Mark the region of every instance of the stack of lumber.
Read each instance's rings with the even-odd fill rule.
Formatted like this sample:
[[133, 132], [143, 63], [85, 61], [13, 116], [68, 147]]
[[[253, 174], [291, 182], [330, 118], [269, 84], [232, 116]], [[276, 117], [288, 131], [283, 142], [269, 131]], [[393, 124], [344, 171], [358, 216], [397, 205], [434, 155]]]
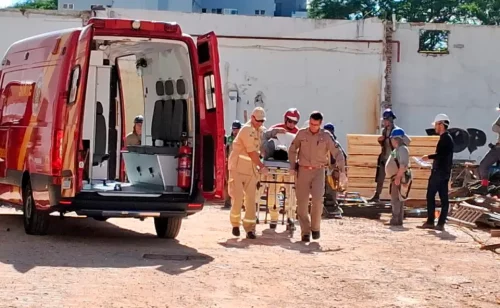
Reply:
[[[375, 178], [378, 154], [380, 154], [381, 148], [377, 140], [380, 135], [371, 135], [347, 134], [347, 142], [348, 162], [347, 160], [349, 182], [347, 191], [352, 192], [358, 192], [364, 197], [368, 198], [372, 197], [376, 187]], [[427, 183], [430, 175], [430, 169], [425, 168], [421, 168], [410, 158], [413, 175], [413, 181], [410, 193], [408, 198], [424, 200], [426, 196]], [[417, 157], [434, 153], [439, 136], [410, 136], [411, 142], [409, 147], [410, 157], [416, 156]], [[387, 177], [381, 197], [381, 199], [390, 199], [389, 192], [389, 180]]]

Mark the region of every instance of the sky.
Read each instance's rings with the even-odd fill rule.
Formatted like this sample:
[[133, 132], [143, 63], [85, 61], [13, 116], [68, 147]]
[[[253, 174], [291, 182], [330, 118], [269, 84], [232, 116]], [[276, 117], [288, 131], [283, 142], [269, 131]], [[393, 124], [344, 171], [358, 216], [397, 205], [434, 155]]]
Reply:
[[17, 2], [17, 0], [0, 0], [0, 8], [4, 8], [12, 5], [13, 4]]

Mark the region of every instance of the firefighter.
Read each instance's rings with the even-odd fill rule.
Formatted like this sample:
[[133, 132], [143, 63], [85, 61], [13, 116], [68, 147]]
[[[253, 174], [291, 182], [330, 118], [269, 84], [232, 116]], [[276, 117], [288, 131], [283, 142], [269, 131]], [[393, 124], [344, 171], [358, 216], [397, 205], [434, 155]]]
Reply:
[[[334, 184], [335, 180], [338, 183], [340, 173], [336, 164], [336, 158], [332, 155], [330, 155], [330, 166], [327, 170], [326, 180], [325, 187], [325, 204], [326, 214], [335, 216], [335, 218], [342, 218], [342, 211], [339, 207], [337, 200], [337, 191]], [[334, 141], [337, 142], [337, 139], [335, 133], [335, 126], [331, 123], [326, 123], [323, 128], [331, 133]], [[347, 155], [345, 151], [342, 146], [338, 142], [339, 148], [344, 158], [344, 161], [347, 162]]]
[[[227, 169], [227, 160], [232, 149], [232, 144], [240, 129], [241, 129], [241, 125], [240, 121], [236, 120], [232, 122], [231, 130], [231, 134], [225, 137], [226, 153], [226, 171]], [[230, 208], [231, 206], [231, 199], [228, 193], [228, 187], [229, 172], [226, 172], [225, 191], [225, 201], [224, 208]]]
[[[312, 232], [312, 239], [320, 239], [320, 231], [321, 217], [323, 209], [323, 200], [325, 189], [325, 168], [328, 163], [328, 154], [329, 152], [337, 158], [337, 163], [340, 173], [340, 180], [344, 185], [347, 181], [347, 177], [345, 173], [345, 161], [338, 144], [333, 138], [331, 133], [321, 128], [323, 116], [320, 112], [316, 111], [310, 114], [309, 121], [309, 127], [300, 129], [293, 141], [289, 149], [290, 171], [292, 175], [297, 174], [296, 181], [297, 213], [301, 228], [301, 240], [309, 243]], [[310, 194], [312, 196], [311, 217], [309, 219], [308, 207]]]
[[229, 174], [228, 191], [232, 201], [230, 215], [230, 220], [232, 227], [232, 234], [235, 236], [240, 236], [241, 206], [245, 198], [245, 216], [243, 220], [243, 225], [247, 238], [252, 239], [256, 238], [255, 228], [256, 224], [256, 201], [257, 183], [259, 178], [258, 173], [267, 174], [268, 170], [260, 160], [260, 152], [262, 136], [264, 129], [263, 124], [266, 120], [265, 115], [265, 110], [261, 107], [256, 107], [252, 112], [250, 121], [243, 125], [232, 144], [233, 148], [229, 156], [228, 163]]
[[[490, 149], [481, 161], [479, 167], [479, 174], [481, 178], [481, 187], [479, 192], [483, 194], [488, 194], [489, 176], [489, 170], [491, 166], [500, 160], [500, 116], [498, 116], [492, 126], [492, 131], [498, 135], [497, 140], [495, 144], [489, 144]], [[500, 106], [497, 107], [497, 111], [500, 111]]]
[[126, 136], [126, 138], [125, 142], [126, 146], [134, 146], [141, 145], [142, 128], [143, 120], [143, 115], [139, 115], [134, 118], [134, 122], [133, 131]]
[[[300, 115], [299, 111], [295, 108], [290, 108], [285, 112], [284, 117], [284, 121], [285, 122], [273, 125], [270, 129], [274, 129], [279, 128], [284, 129], [284, 133], [290, 133], [294, 135], [297, 134], [298, 130], [297, 124], [300, 119]], [[270, 134], [264, 141], [264, 158], [267, 159], [273, 157], [277, 145], [275, 139], [277, 134]]]

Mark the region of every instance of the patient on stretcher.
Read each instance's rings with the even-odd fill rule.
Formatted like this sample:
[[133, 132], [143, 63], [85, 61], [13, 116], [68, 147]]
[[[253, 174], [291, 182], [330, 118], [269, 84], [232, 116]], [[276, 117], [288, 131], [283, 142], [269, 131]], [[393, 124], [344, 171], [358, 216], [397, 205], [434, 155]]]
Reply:
[[263, 149], [264, 156], [264, 160], [268, 160], [281, 161], [288, 162], [288, 149], [292, 142], [296, 134], [288, 133], [281, 133], [275, 135], [275, 137], [269, 139], [264, 142], [264, 151]]

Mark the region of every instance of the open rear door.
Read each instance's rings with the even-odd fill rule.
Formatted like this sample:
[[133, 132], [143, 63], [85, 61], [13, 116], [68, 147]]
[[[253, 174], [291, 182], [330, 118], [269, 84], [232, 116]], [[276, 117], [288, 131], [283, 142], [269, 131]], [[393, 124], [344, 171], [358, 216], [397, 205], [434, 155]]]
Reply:
[[208, 199], [222, 199], [223, 195], [226, 167], [225, 169], [224, 122], [224, 117], [222, 87], [219, 66], [219, 58], [217, 38], [214, 32], [210, 32], [197, 38], [198, 60], [198, 81], [200, 121], [200, 131], [202, 139], [202, 178], [204, 195]]
[[56, 131], [55, 151], [53, 161], [61, 161], [62, 177], [62, 197], [74, 197], [81, 189], [85, 155], [80, 149], [81, 141], [81, 133], [83, 118], [83, 110], [85, 103], [85, 97], [90, 56], [90, 52], [93, 35], [93, 29], [91, 24], [82, 29], [79, 35], [76, 48], [74, 50], [75, 54], [72, 61], [70, 70], [65, 115], [62, 119], [65, 119], [64, 126]]

